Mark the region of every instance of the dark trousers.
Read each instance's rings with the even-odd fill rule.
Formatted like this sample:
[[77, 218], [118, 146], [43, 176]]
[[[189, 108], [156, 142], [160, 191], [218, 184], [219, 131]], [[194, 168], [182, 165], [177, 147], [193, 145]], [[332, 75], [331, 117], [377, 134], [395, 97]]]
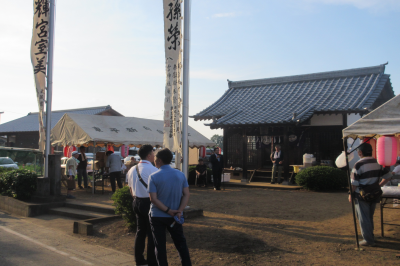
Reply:
[[205, 175], [199, 175], [198, 178], [197, 185], [199, 186], [203, 185], [206, 186], [206, 180], [207, 174], [203, 174]]
[[175, 223], [171, 229], [171, 225], [174, 221], [174, 218], [160, 217], [150, 217], [150, 223], [154, 241], [156, 258], [159, 266], [168, 266], [167, 258], [166, 245], [166, 229], [169, 232], [180, 257], [182, 266], [191, 266], [191, 264], [189, 252], [183, 232], [183, 228], [181, 224]]
[[82, 178], [83, 176], [84, 186], [86, 189], [88, 186], [88, 181], [87, 170], [85, 169], [77, 169], [78, 179], [78, 186], [81, 186], [82, 182]]
[[134, 247], [136, 264], [140, 265], [141, 264], [145, 264], [144, 252], [145, 248], [145, 242], [146, 236], [148, 237], [147, 248], [147, 260], [148, 264], [153, 265], [157, 265], [155, 254], [155, 250], [153, 238], [149, 221], [149, 215], [148, 215], [150, 208], [151, 203], [149, 198], [135, 198], [132, 204], [133, 206], [133, 210], [136, 215], [137, 230], [136, 232], [135, 245]]
[[213, 180], [214, 188], [220, 189], [221, 183], [221, 179], [222, 171], [220, 170], [213, 170], [215, 169], [212, 170], [213, 174]]
[[110, 175], [110, 181], [113, 193], [114, 192], [116, 191], [115, 179], [116, 180], [119, 188], [122, 188], [121, 177], [121, 172], [119, 171], [117, 172], [111, 172]]

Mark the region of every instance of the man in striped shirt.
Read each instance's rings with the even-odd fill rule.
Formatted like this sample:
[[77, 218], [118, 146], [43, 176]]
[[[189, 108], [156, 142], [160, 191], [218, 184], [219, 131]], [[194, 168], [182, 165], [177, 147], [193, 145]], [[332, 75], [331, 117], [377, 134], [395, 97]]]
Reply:
[[360, 187], [367, 185], [372, 185], [379, 182], [379, 179], [382, 175], [384, 179], [390, 178], [390, 175], [385, 175], [387, 172], [378, 164], [376, 159], [372, 157], [372, 145], [365, 143], [357, 149], [360, 159], [353, 167], [351, 175], [351, 182], [352, 192], [349, 196], [349, 201], [351, 204], [351, 195], [354, 195], [355, 205], [361, 231], [364, 240], [359, 243], [362, 246], [376, 246], [373, 233], [374, 227], [373, 218], [376, 204], [379, 199], [373, 202], [365, 202], [360, 196]]

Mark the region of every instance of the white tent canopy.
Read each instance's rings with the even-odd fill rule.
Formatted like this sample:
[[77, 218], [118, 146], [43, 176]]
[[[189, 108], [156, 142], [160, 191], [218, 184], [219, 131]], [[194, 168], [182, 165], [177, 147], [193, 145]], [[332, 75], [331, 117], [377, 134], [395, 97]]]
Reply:
[[353, 138], [353, 139], [365, 137], [373, 137], [375, 134], [377, 138], [384, 135], [393, 135], [397, 136], [400, 135], [400, 95], [397, 96], [388, 101], [367, 115], [357, 121], [343, 130], [343, 137]]
[[[51, 131], [51, 146], [91, 145], [95, 142], [97, 146], [102, 146], [106, 144], [112, 144], [116, 146], [124, 145], [139, 146], [146, 144], [163, 146], [163, 121], [129, 117], [90, 115], [68, 113], [62, 117]], [[211, 146], [215, 146], [216, 144], [189, 126], [188, 130], [189, 134], [189, 147]]]

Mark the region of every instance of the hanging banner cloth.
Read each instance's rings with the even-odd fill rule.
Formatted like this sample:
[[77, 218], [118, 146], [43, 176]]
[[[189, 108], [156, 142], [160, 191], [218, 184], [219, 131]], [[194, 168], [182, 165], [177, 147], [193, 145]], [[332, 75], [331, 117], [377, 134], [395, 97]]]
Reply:
[[182, 132], [180, 120], [181, 116], [181, 85], [182, 53], [181, 18], [181, 5], [180, 0], [163, 0], [164, 10], [164, 26], [165, 48], [165, 57], [166, 79], [165, 94], [164, 111], [163, 146], [175, 152], [179, 152], [181, 148]]
[[400, 136], [400, 95], [398, 95], [393, 98], [377, 108], [376, 109], [343, 130], [343, 137], [354, 138], [352, 139], [367, 137], [375, 137], [377, 138], [384, 135], [391, 135]]
[[[97, 146], [103, 146], [106, 144], [112, 144], [116, 146], [126, 145], [133, 146], [140, 146], [145, 144], [149, 144], [155, 146], [163, 146], [163, 121], [130, 117], [91, 115], [69, 113], [64, 115], [53, 128], [51, 132], [51, 146], [91, 145], [95, 141]], [[189, 143], [190, 147], [213, 146], [216, 144], [189, 126]]]
[[31, 48], [31, 60], [33, 68], [37, 98], [39, 110], [39, 150], [43, 152], [45, 148], [45, 135], [44, 118], [43, 120], [44, 113], [45, 91], [47, 63], [48, 42], [50, 13], [49, 8], [49, 0], [33, 0], [33, 6], [34, 10], [33, 25]]

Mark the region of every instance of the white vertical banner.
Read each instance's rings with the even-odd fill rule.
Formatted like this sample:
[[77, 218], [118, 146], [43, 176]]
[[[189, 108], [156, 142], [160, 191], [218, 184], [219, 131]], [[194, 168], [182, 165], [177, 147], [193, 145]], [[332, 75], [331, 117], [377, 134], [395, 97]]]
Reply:
[[43, 123], [44, 107], [45, 100], [46, 80], [47, 61], [48, 49], [50, 11], [49, 6], [49, 0], [33, 0], [34, 13], [33, 22], [33, 27], [31, 47], [31, 58], [34, 74], [36, 91], [39, 110], [39, 149], [44, 152], [45, 146], [45, 128]]
[[163, 141], [164, 147], [168, 148], [176, 154], [175, 159], [176, 168], [180, 168], [182, 134], [181, 119], [181, 93], [182, 47], [182, 37], [181, 30], [182, 26], [181, 11], [181, 0], [163, 0], [164, 12], [164, 27], [165, 49], [166, 84], [165, 91], [164, 114], [164, 137]]

